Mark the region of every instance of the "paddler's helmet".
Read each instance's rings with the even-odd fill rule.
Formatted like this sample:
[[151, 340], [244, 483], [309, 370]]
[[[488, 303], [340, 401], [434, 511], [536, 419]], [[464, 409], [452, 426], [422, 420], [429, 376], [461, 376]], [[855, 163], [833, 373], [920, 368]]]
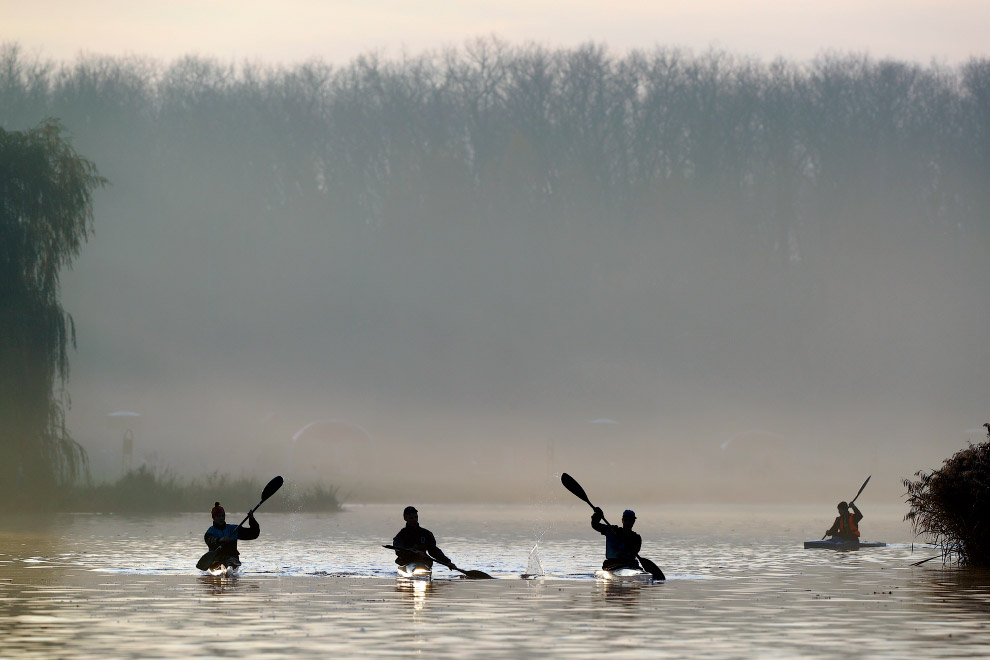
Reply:
[[632, 510], [628, 509], [624, 511], [622, 515], [622, 519], [627, 519], [627, 518], [635, 520], [636, 518], [635, 512]]
[[837, 506], [837, 507], [840, 512], [844, 513], [848, 512], [849, 506], [846, 501], [841, 501]]
[[220, 505], [219, 501], [217, 501], [211, 511], [211, 517], [214, 519], [221, 515], [225, 516], [225, 512], [224, 508]]

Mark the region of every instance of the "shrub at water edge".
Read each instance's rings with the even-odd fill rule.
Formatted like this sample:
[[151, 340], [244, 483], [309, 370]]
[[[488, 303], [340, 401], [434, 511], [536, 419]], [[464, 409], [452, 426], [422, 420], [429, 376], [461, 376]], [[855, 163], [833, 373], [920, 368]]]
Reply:
[[947, 459], [941, 468], [930, 472], [920, 471], [915, 474], [917, 480], [904, 479], [903, 483], [907, 489], [906, 497], [910, 508], [904, 519], [910, 521], [916, 534], [928, 536], [942, 551], [944, 563], [954, 556], [959, 565], [990, 567], [990, 517], [986, 516], [990, 508], [990, 423], [986, 423], [989, 441], [970, 446]]
[[[235, 512], [245, 511], [256, 504], [264, 487], [264, 482], [252, 477], [233, 477], [215, 472], [201, 479], [181, 480], [167, 470], [160, 471], [144, 466], [130, 471], [113, 483], [74, 485], [61, 491], [59, 510], [71, 512], [140, 513], [165, 512], [208, 512], [215, 501], [220, 500], [228, 510]], [[278, 495], [265, 502], [265, 510], [271, 512], [327, 512], [340, 510], [336, 487], [319, 485], [299, 485], [288, 483]]]

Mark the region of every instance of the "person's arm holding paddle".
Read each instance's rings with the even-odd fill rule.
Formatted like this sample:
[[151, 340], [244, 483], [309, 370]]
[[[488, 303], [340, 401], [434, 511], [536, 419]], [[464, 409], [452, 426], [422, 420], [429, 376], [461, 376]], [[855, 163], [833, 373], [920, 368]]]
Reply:
[[454, 564], [435, 543], [427, 549], [427, 552], [434, 560], [452, 570], [458, 570], [457, 566]]
[[397, 560], [403, 563], [407, 563], [414, 558], [418, 558], [428, 560], [432, 560], [453, 570], [458, 570], [456, 566], [439, 548], [434, 545], [425, 549], [412, 548], [399, 545], [396, 536], [391, 546], [384, 546], [396, 551], [397, 556]]
[[223, 541], [222, 537], [214, 532], [213, 527], [204, 534], [204, 540], [210, 551], [215, 550]]
[[833, 524], [824, 534], [823, 539], [828, 536], [833, 536], [839, 533], [841, 525], [841, 521], [840, 517], [836, 517]]
[[601, 534], [607, 534], [612, 526], [607, 524], [602, 523], [604, 516], [602, 509], [595, 506], [591, 520], [591, 526], [593, 529]]
[[253, 511], [248, 512], [248, 527], [240, 527], [237, 531], [237, 540], [253, 540], [258, 538], [260, 534], [260, 526], [254, 516]]
[[862, 513], [855, 504], [854, 502], [850, 502], [850, 506], [853, 510], [853, 522], [857, 527], [859, 523], [864, 517]]
[[437, 545], [434, 535], [427, 530], [423, 530], [425, 533], [425, 554], [438, 563], [452, 570], [458, 570], [456, 566]]
[[642, 538], [638, 533], [632, 536], [629, 542], [630, 546], [630, 550], [633, 555], [638, 557], [639, 554], [642, 547]]

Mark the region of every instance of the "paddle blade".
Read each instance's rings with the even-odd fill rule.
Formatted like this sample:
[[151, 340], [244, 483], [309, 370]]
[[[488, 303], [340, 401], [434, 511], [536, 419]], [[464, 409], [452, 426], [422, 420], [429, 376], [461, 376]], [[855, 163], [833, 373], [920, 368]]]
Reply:
[[665, 581], [665, 576], [659, 567], [649, 559], [639, 556], [637, 557], [645, 570], [650, 573], [654, 580], [661, 581]]
[[479, 570], [469, 570], [467, 571], [463, 571], [466, 576], [470, 579], [495, 579], [487, 573]]
[[217, 549], [211, 550], [204, 554], [196, 564], [197, 569], [204, 571], [209, 569], [215, 562], [217, 554]]
[[281, 488], [284, 482], [282, 476], [275, 476], [265, 487], [262, 494], [261, 503], [265, 501]]
[[593, 507], [584, 490], [576, 480], [567, 473], [563, 473], [561, 476], [561, 481], [565, 488], [566, 488], [573, 494]]
[[850, 501], [850, 504], [854, 502], [859, 496], [863, 491], [868, 483], [872, 475], [870, 475], [866, 479], [854, 498]]

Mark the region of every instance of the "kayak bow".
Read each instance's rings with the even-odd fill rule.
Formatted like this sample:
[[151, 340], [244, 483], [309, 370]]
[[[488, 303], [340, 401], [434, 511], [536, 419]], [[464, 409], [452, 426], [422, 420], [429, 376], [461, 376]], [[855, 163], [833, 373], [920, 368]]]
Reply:
[[425, 562], [419, 561], [415, 561], [407, 564], [397, 566], [397, 569], [399, 577], [430, 580], [432, 576], [432, 568]]
[[648, 583], [654, 580], [653, 576], [649, 573], [637, 568], [619, 568], [610, 570], [602, 569], [596, 571], [596, 577], [603, 580], [621, 582], [635, 582]]

